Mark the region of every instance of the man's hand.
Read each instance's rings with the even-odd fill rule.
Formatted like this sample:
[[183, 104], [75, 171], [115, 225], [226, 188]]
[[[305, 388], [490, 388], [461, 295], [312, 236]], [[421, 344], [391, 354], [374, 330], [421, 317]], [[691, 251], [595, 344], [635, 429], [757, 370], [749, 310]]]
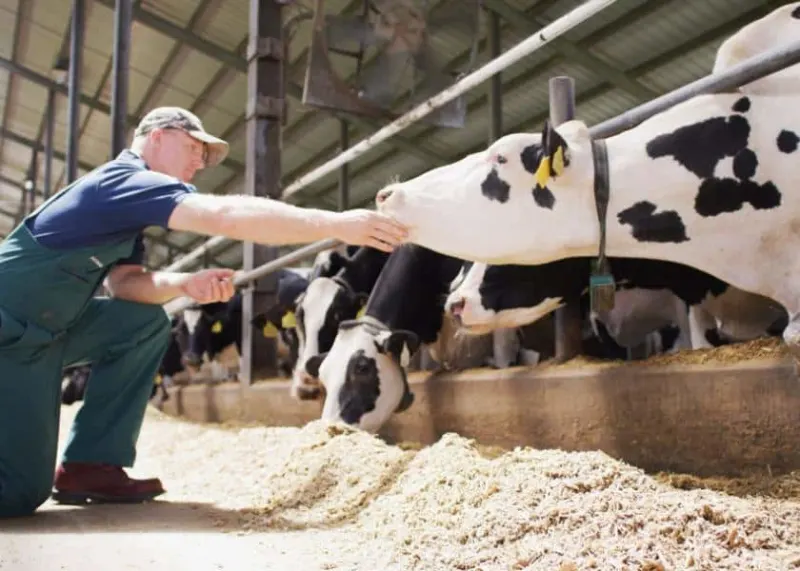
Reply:
[[402, 244], [407, 237], [408, 233], [407, 229], [393, 218], [381, 213], [365, 209], [355, 209], [338, 213], [334, 228], [334, 237], [347, 244], [363, 246], [367, 246], [390, 253], [396, 246]]
[[216, 302], [226, 302], [235, 294], [235, 288], [233, 284], [233, 276], [236, 271], [229, 269], [208, 269], [199, 271], [190, 276], [180, 287], [182, 293], [191, 298], [200, 304], [206, 304]]

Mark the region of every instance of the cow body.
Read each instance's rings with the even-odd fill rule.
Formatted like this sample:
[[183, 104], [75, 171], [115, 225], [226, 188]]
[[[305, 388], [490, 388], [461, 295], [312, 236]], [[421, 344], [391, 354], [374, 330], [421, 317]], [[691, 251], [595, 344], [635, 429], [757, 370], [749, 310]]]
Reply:
[[405, 371], [408, 361], [421, 344], [435, 344], [442, 329], [445, 297], [451, 283], [462, 267], [463, 261], [409, 243], [395, 250], [386, 263], [367, 302], [365, 314], [361, 319], [342, 322], [329, 353], [316, 356], [308, 362], [309, 373], [319, 378], [325, 388], [326, 397], [321, 418], [334, 421], [340, 420], [370, 431], [377, 431], [394, 411], [407, 409], [414, 397], [408, 390]]
[[[601, 321], [612, 338], [623, 347], [633, 348], [650, 333], [668, 326], [675, 326], [680, 333], [673, 348], [704, 347], [721, 343], [723, 339], [744, 340], [769, 334], [772, 325], [786, 317], [782, 307], [768, 299], [739, 290], [706, 273], [684, 265], [650, 259], [610, 258], [609, 265], [618, 286], [613, 310], [594, 314], [592, 319]], [[480, 332], [505, 327], [517, 327], [534, 321], [566, 303], [578, 304], [585, 300], [593, 258], [575, 257], [540, 265], [520, 266], [489, 266], [480, 263], [474, 264], [459, 287], [451, 293], [446, 304], [449, 312], [457, 314], [467, 331]]]
[[341, 267], [334, 276], [320, 275], [311, 281], [303, 295], [297, 300], [295, 314], [299, 344], [299, 356], [294, 371], [290, 390], [293, 397], [305, 400], [318, 398], [320, 391], [319, 384], [315, 376], [309, 374], [307, 364], [310, 359], [327, 351], [332, 347], [340, 323], [344, 321], [354, 319], [365, 303], [390, 254], [372, 248], [362, 247], [351, 257], [347, 258], [339, 255], [335, 263]]
[[[606, 251], [609, 256], [662, 259], [698, 268], [736, 287], [777, 301], [791, 314], [800, 313], [800, 262], [795, 255], [800, 244], [800, 194], [796, 192], [800, 114], [796, 97], [715, 94], [696, 97], [607, 140], [610, 181]], [[515, 134], [503, 137], [485, 151], [431, 171], [405, 183], [391, 185], [377, 194], [379, 207], [410, 227], [410, 240], [451, 256], [495, 264], [541, 264], [568, 257], [596, 255], [600, 235], [594, 195], [594, 149], [584, 122], [570, 121], [556, 129], [546, 126], [543, 135]]]

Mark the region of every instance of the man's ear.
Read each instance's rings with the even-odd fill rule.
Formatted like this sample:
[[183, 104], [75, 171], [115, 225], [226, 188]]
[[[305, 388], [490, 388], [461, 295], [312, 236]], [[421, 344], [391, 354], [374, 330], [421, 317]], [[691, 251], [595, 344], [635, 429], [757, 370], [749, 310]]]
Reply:
[[568, 147], [566, 142], [551, 124], [549, 120], [546, 120], [542, 132], [542, 154], [538, 168], [535, 174], [535, 179], [538, 186], [542, 188], [546, 187], [549, 178], [560, 176], [564, 171], [565, 167], [569, 165], [569, 161], [567, 153]]

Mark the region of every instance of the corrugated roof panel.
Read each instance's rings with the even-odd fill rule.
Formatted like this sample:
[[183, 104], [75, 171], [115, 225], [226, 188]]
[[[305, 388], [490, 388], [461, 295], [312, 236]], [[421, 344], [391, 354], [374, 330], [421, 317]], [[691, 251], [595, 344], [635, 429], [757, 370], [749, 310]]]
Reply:
[[200, 192], [208, 193], [212, 190], [231, 177], [234, 171], [223, 165], [218, 165], [218, 166], [200, 171], [196, 174], [194, 182]]
[[59, 33], [41, 26], [34, 22], [27, 21], [25, 25], [26, 32], [20, 37], [30, 38], [20, 43], [17, 49], [17, 61], [23, 65], [45, 75], [49, 74], [54, 62], [54, 57], [61, 44], [61, 37]]
[[[195, 11], [202, 0], [143, 0], [141, 4], [141, 8], [166, 20], [181, 27], [185, 27], [192, 15]], [[229, 4], [234, 2], [225, 2]]]
[[2, 0], [0, 3], [0, 56], [10, 59], [13, 51], [13, 41], [19, 0]]
[[6, 140], [4, 143], [3, 156], [4, 163], [6, 163], [11, 170], [15, 170], [24, 173], [26, 178], [32, 155], [31, 149], [24, 145], [19, 144], [13, 141]]
[[39, 125], [42, 119], [46, 105], [47, 94], [45, 89], [30, 82], [18, 82], [18, 94], [12, 112], [8, 115], [5, 127], [16, 134], [35, 139], [37, 135]]
[[196, 98], [190, 94], [173, 86], [169, 86], [161, 92], [160, 97], [154, 99], [150, 106], [151, 108], [161, 106], [178, 106], [186, 108], [190, 107]]
[[208, 106], [199, 117], [203, 123], [205, 129], [209, 132], [219, 137], [233, 122], [236, 118], [235, 116], [229, 113], [222, 111], [216, 107]]
[[207, 80], [220, 70], [221, 65], [218, 61], [191, 49], [188, 53], [179, 69], [172, 75], [164, 78], [170, 85], [179, 87], [181, 91], [185, 92], [196, 98], [200, 96], [205, 88]]
[[[149, 88], [152, 78], [143, 74], [135, 69], [129, 69], [129, 83], [128, 98], [129, 112], [131, 113], [138, 108]], [[110, 99], [111, 88], [113, 73], [109, 76], [109, 82], [107, 87], [107, 91]], [[148, 105], [148, 109], [156, 106], [152, 100]]]
[[219, 90], [219, 94], [214, 104], [216, 107], [237, 117], [243, 113], [246, 105], [247, 87], [247, 76], [243, 74], [232, 75], [226, 86]]
[[[157, 75], [171, 50], [175, 44], [175, 40], [135, 21], [132, 26], [131, 35], [130, 68], [135, 70], [152, 79]], [[113, 42], [106, 48], [109, 54], [113, 54]]]
[[225, 0], [225, 9], [219, 12], [198, 35], [211, 42], [231, 51], [235, 50], [242, 40], [248, 34], [249, 14], [249, 0]]
[[[112, 51], [114, 43], [114, 10], [96, 2], [86, 2], [85, 25], [83, 39], [84, 52], [88, 50], [101, 54], [109, 55]], [[62, 22], [71, 21], [71, 3], [64, 2], [66, 9]], [[71, 33], [71, 29], [64, 28], [64, 32], [68, 37]], [[69, 52], [69, 44], [67, 44], [67, 55]]]

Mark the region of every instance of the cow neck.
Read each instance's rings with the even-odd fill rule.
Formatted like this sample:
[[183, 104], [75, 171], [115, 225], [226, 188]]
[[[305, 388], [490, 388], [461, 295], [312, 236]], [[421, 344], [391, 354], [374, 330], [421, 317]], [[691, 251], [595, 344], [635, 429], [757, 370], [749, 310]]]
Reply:
[[370, 248], [361, 251], [353, 257], [347, 267], [343, 268], [337, 275], [332, 278], [335, 282], [355, 293], [369, 293], [377, 280], [389, 254]]

